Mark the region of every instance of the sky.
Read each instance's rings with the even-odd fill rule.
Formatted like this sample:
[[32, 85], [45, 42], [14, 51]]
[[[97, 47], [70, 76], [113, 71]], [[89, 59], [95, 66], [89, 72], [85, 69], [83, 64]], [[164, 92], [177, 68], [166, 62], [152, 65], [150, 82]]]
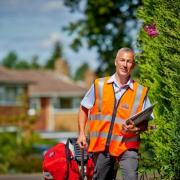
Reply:
[[0, 61], [11, 51], [15, 51], [20, 59], [26, 59], [31, 60], [34, 55], [37, 55], [39, 58], [39, 63], [44, 64], [51, 55], [53, 50], [54, 43], [59, 40], [63, 47], [63, 57], [68, 61], [72, 74], [83, 62], [87, 62], [90, 65], [91, 69], [95, 69], [98, 65], [96, 49], [90, 50], [85, 47], [78, 52], [74, 52], [69, 46], [72, 41], [73, 37], [68, 35], [69, 34], [61, 29], [69, 23], [69, 22], [74, 21], [82, 17], [84, 15], [77, 13], [70, 13], [69, 9], [63, 5], [63, 0], [0, 0]]

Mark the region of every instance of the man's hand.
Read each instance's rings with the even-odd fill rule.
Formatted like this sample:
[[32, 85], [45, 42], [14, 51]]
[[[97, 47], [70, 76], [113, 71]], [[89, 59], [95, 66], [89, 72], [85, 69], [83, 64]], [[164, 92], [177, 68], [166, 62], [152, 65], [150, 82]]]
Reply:
[[81, 149], [88, 147], [87, 146], [86, 138], [85, 134], [81, 134], [80, 132], [79, 138], [78, 136], [77, 142]]
[[124, 134], [130, 132], [132, 132], [136, 133], [140, 130], [137, 126], [136, 128], [135, 125], [133, 121], [131, 120], [129, 120], [127, 124], [123, 124], [122, 126], [122, 130]]

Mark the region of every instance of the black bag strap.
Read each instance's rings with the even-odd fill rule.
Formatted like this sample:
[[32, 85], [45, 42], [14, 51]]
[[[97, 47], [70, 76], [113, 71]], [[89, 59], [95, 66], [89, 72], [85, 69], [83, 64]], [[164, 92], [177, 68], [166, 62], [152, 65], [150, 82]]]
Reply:
[[[73, 145], [75, 153], [74, 156], [76, 157], [74, 157], [77, 163], [79, 163], [79, 157], [80, 159], [80, 164], [78, 165], [81, 165], [81, 172], [80, 170], [81, 179], [79, 180], [84, 180], [85, 175], [84, 171], [84, 167], [85, 163], [84, 161], [85, 149], [81, 149], [77, 143], [77, 138], [68, 138], [67, 144], [68, 142], [69, 144], [69, 142]], [[78, 160], [77, 158], [78, 155]]]
[[70, 139], [71, 138], [68, 138], [66, 144], [65, 143], [66, 153], [66, 157], [69, 162], [71, 159], [71, 155], [69, 147]]
[[70, 139], [68, 138], [66, 143], [65, 146], [66, 160], [67, 165], [67, 169], [66, 180], [68, 180], [69, 176], [69, 168], [71, 159], [71, 155], [69, 147]]

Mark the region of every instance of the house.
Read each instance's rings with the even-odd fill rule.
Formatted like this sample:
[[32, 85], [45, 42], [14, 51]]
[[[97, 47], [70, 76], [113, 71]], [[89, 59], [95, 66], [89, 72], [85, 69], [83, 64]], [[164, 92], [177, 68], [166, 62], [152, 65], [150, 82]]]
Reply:
[[[82, 98], [87, 90], [87, 88], [83, 85], [73, 81], [68, 75], [68, 69], [66, 65], [61, 62], [61, 60], [57, 60], [55, 66], [55, 70], [6, 70], [12, 73], [15, 77], [9, 77], [11, 84], [13, 78], [20, 78], [18, 82], [22, 82], [22, 85], [26, 91], [28, 99], [28, 113], [30, 116], [36, 114], [38, 118], [37, 119], [34, 125], [34, 129], [41, 131], [77, 131], [77, 118], [79, 105]], [[5, 85], [0, 85], [1, 89]], [[17, 90], [20, 93], [17, 96], [22, 92]], [[7, 79], [8, 82], [8, 76]], [[0, 80], [1, 83], [1, 77]]]
[[13, 71], [7, 69], [1, 66], [0, 67], [0, 123], [3, 124], [12, 122], [13, 120], [17, 118], [17, 116], [24, 115], [27, 113], [28, 107], [28, 86], [33, 83], [32, 81], [24, 79], [20, 74]]
[[36, 71], [33, 70], [21, 71], [20, 72], [26, 80], [31, 80], [37, 83], [29, 86], [29, 95], [30, 99], [29, 112], [30, 114], [39, 113], [39, 117], [36, 125], [36, 129], [43, 130], [51, 131], [58, 130], [62, 130], [66, 131], [69, 130], [73, 131], [77, 130], [77, 115], [80, 102], [86, 90], [74, 82], [66, 76], [53, 71], [48, 71], [40, 70]]

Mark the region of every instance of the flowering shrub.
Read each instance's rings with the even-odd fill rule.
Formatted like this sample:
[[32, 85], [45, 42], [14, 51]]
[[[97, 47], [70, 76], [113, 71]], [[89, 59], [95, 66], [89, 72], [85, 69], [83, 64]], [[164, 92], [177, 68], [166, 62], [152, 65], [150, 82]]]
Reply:
[[159, 35], [159, 32], [157, 31], [156, 24], [149, 24], [144, 26], [144, 31], [151, 37], [155, 37]]

